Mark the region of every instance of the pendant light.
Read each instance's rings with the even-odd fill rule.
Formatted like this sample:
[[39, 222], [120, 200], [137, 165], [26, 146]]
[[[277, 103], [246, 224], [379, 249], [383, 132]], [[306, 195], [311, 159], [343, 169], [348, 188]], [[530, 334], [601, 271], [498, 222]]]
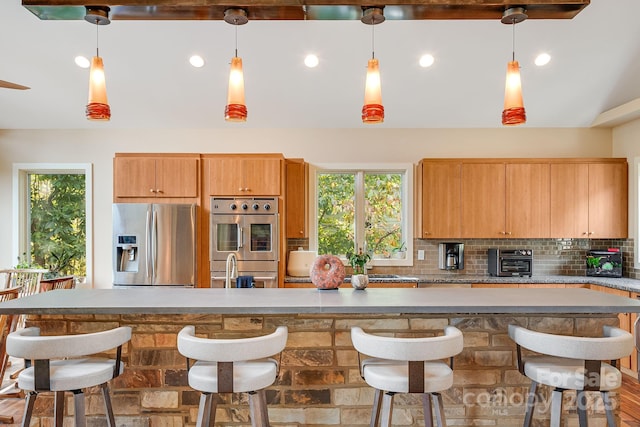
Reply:
[[99, 55], [98, 36], [98, 27], [101, 25], [108, 25], [110, 21], [108, 16], [110, 8], [106, 6], [86, 6], [85, 20], [96, 25], [96, 55], [92, 58], [90, 70], [89, 90], [88, 103], [86, 107], [86, 119], [96, 121], [110, 121], [111, 113], [107, 98], [104, 68], [102, 59]]
[[520, 125], [526, 123], [526, 115], [523, 103], [519, 63], [515, 59], [515, 25], [520, 22], [524, 21], [528, 17], [525, 12], [525, 8], [519, 7], [506, 9], [501, 20], [502, 23], [512, 25], [512, 60], [508, 62], [505, 86], [505, 90], [504, 107], [502, 115], [502, 124], [508, 126]]
[[366, 124], [371, 124], [382, 123], [384, 120], [384, 108], [382, 104], [381, 87], [381, 83], [378, 59], [375, 58], [374, 39], [374, 26], [380, 23], [384, 22], [383, 7], [363, 7], [363, 15], [360, 21], [372, 27], [372, 58], [368, 62], [365, 89], [364, 105], [362, 109], [362, 122]]
[[224, 17], [225, 22], [229, 23], [235, 26], [235, 54], [231, 61], [229, 80], [227, 103], [225, 110], [225, 120], [235, 122], [245, 122], [247, 118], [247, 109], [245, 104], [244, 81], [242, 65], [242, 60], [237, 54], [237, 26], [246, 24], [248, 21], [246, 10], [238, 8], [230, 8], [225, 10]]

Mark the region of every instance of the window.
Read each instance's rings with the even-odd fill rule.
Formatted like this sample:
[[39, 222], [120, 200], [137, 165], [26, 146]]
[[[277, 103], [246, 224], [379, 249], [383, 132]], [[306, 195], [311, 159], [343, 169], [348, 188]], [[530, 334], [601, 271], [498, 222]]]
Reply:
[[353, 167], [337, 169], [326, 167], [315, 169], [315, 208], [311, 246], [316, 248], [319, 254], [332, 254], [344, 257], [349, 252], [364, 250], [372, 256], [372, 265], [412, 265], [412, 184], [412, 165], [394, 167]]
[[83, 164], [15, 164], [14, 169], [14, 252], [20, 264], [37, 266], [49, 269], [52, 275], [59, 276], [74, 275], [81, 278], [90, 278], [92, 271], [90, 262], [91, 238], [91, 166]]

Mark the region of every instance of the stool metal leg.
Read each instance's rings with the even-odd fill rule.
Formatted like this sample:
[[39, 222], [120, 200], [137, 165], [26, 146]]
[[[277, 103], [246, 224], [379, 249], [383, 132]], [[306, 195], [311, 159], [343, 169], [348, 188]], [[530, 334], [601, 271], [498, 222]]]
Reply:
[[64, 419], [64, 391], [57, 391], [54, 395], [54, 422], [56, 427], [62, 427]]
[[109, 427], [116, 427], [114, 413], [113, 415], [113, 410], [108, 385], [105, 383], [100, 386], [102, 390], [102, 394], [103, 396], [105, 408], [105, 412], [107, 423]]
[[562, 396], [563, 390], [555, 388], [552, 393], [551, 412], [551, 420], [550, 427], [560, 427], [561, 420], [562, 406]]
[[382, 390], [376, 389], [375, 392], [371, 419], [370, 423], [370, 427], [374, 427], [378, 426], [380, 419], [380, 413], [382, 401]]
[[536, 394], [538, 383], [532, 380], [529, 392], [527, 397], [526, 410], [523, 427], [531, 427], [532, 418], [535, 405]]
[[435, 408], [436, 420], [436, 425], [439, 427], [443, 427], [446, 425], [444, 413], [444, 408], [442, 396], [440, 393], [431, 393], [432, 400]]
[[84, 393], [80, 390], [74, 390], [74, 402], [75, 424], [76, 427], [86, 427], [85, 408], [85, 402]]
[[604, 404], [608, 427], [616, 427], [615, 417], [613, 413], [613, 408], [611, 400], [608, 391], [601, 391], [601, 393]]
[[25, 408], [23, 417], [22, 422], [22, 427], [28, 427], [32, 418], [35, 401], [39, 393], [32, 391], [27, 394], [25, 401]]
[[266, 399], [264, 396], [264, 390], [255, 391], [249, 392], [249, 400], [250, 412], [252, 427], [268, 427], [269, 424], [268, 419], [265, 415], [266, 415]]
[[262, 414], [261, 414], [264, 421], [266, 427], [270, 427], [270, 423], [268, 414], [268, 410], [266, 396], [266, 392], [263, 388], [263, 390], [258, 391], [258, 393], [260, 397], [262, 410]]
[[391, 427], [391, 422], [393, 409], [393, 405], [394, 393], [392, 392], [385, 392], [382, 397], [382, 404], [380, 418], [381, 423], [381, 427]]
[[433, 427], [433, 414], [431, 400], [431, 395], [428, 393], [422, 393], [423, 408], [425, 421], [425, 427]]
[[586, 411], [587, 401], [585, 392], [582, 390], [576, 390], [576, 401], [579, 424], [580, 427], [588, 427], [587, 413]]
[[211, 393], [206, 393], [202, 392], [200, 397], [200, 401], [198, 410], [197, 421], [196, 427], [206, 427], [210, 426], [211, 410]]

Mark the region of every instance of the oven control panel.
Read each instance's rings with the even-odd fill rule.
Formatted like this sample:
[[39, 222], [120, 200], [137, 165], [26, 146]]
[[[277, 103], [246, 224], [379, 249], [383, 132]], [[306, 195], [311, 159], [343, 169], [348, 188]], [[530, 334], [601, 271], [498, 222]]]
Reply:
[[211, 198], [211, 213], [218, 214], [269, 214], [278, 212], [278, 198]]

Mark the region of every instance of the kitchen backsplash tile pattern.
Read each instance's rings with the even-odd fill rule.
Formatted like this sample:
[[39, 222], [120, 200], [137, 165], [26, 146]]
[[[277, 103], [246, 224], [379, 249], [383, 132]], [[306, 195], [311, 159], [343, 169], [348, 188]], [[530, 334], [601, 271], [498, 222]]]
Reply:
[[[422, 275], [439, 274], [464, 275], [487, 275], [487, 249], [494, 247], [502, 249], [519, 249], [523, 248], [532, 249], [534, 254], [534, 259], [533, 275], [569, 275], [582, 276], [586, 275], [586, 256], [588, 251], [592, 249], [620, 248], [623, 254], [623, 276], [640, 280], [640, 269], [633, 268], [634, 250], [633, 239], [605, 239], [601, 240], [591, 239], [473, 239], [429, 240], [415, 239], [414, 244], [414, 267], [374, 267], [371, 273], [398, 274], [418, 274]], [[463, 270], [450, 271], [438, 269], [438, 244], [447, 241], [464, 243], [465, 263]], [[289, 239], [288, 244], [288, 250], [295, 250], [300, 247], [308, 250], [308, 239]], [[417, 261], [417, 250], [425, 250], [425, 261]]]

